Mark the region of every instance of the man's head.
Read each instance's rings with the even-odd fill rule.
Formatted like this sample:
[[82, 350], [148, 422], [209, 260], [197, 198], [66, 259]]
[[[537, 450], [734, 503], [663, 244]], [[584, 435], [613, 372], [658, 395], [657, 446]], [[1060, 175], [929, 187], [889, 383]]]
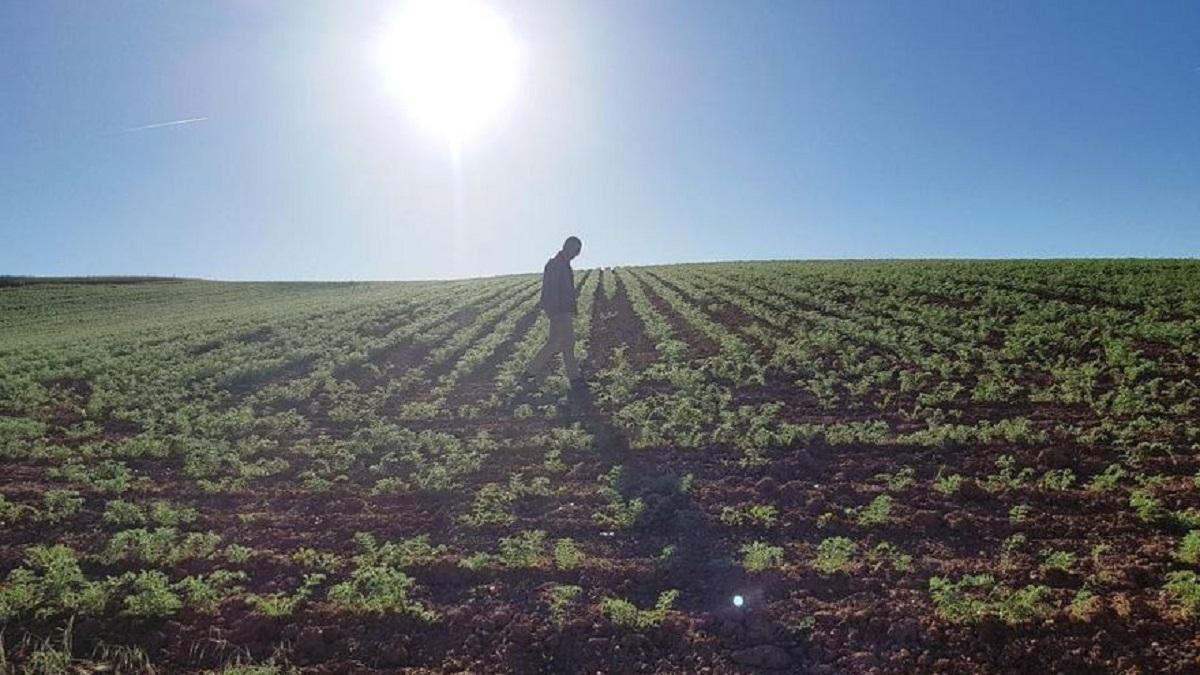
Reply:
[[563, 253], [568, 260], [575, 258], [581, 252], [582, 246], [581, 240], [575, 236], [569, 236], [564, 242], [562, 249]]

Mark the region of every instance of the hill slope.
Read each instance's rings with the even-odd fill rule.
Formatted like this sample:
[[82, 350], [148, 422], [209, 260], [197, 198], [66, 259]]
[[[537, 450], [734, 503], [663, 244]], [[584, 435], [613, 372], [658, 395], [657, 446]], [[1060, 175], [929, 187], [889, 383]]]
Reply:
[[727, 672], [771, 667], [819, 672], [1188, 671], [1200, 658], [1194, 623], [1200, 612], [1200, 389], [1200, 263], [1177, 261], [953, 262], [733, 263], [577, 271], [581, 308], [576, 327], [589, 390], [572, 392], [557, 373], [530, 387], [516, 377], [547, 334], [534, 275], [447, 282], [314, 284], [150, 283], [34, 284], [0, 289], [0, 579], [0, 622], [9, 663], [29, 663], [38, 644], [73, 617], [73, 652], [80, 661], [114, 661], [95, 645], [131, 645], [166, 672], [204, 671], [247, 660], [307, 671], [592, 671]]

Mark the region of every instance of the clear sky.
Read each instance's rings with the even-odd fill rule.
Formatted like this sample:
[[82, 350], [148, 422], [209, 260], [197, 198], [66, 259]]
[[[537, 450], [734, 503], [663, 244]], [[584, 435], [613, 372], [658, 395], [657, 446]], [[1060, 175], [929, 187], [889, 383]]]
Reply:
[[1200, 256], [1200, 1], [887, 1], [493, 1], [522, 50], [513, 101], [463, 146], [457, 172], [445, 142], [421, 127], [385, 88], [374, 55], [395, 2], [8, 0], [0, 3], [0, 274], [161, 274], [229, 279], [404, 279], [537, 271], [568, 233], [580, 234], [586, 246], [577, 266], [752, 258]]

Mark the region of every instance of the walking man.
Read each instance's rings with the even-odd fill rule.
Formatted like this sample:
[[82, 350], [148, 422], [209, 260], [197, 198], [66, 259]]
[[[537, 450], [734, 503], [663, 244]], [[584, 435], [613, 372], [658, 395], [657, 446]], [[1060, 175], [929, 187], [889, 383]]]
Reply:
[[545, 264], [541, 290], [540, 306], [549, 319], [549, 334], [546, 343], [527, 365], [523, 375], [525, 379], [537, 377], [552, 357], [561, 352], [566, 374], [574, 387], [580, 384], [579, 372], [574, 353], [574, 329], [573, 325], [577, 298], [570, 261], [580, 253], [582, 246], [581, 240], [575, 236], [570, 236], [565, 241], [560, 251]]

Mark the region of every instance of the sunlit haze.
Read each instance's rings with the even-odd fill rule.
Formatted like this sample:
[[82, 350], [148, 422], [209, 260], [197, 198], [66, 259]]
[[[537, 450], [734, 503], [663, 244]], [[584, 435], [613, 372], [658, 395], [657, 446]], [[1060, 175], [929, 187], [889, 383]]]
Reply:
[[44, 0], [0, 5], [0, 274], [154, 274], [229, 279], [407, 279], [537, 272], [569, 233], [585, 241], [577, 267], [757, 258], [1195, 256], [1200, 242], [1200, 2], [826, 2], [434, 0], [296, 3], [282, 0], [175, 2]]

